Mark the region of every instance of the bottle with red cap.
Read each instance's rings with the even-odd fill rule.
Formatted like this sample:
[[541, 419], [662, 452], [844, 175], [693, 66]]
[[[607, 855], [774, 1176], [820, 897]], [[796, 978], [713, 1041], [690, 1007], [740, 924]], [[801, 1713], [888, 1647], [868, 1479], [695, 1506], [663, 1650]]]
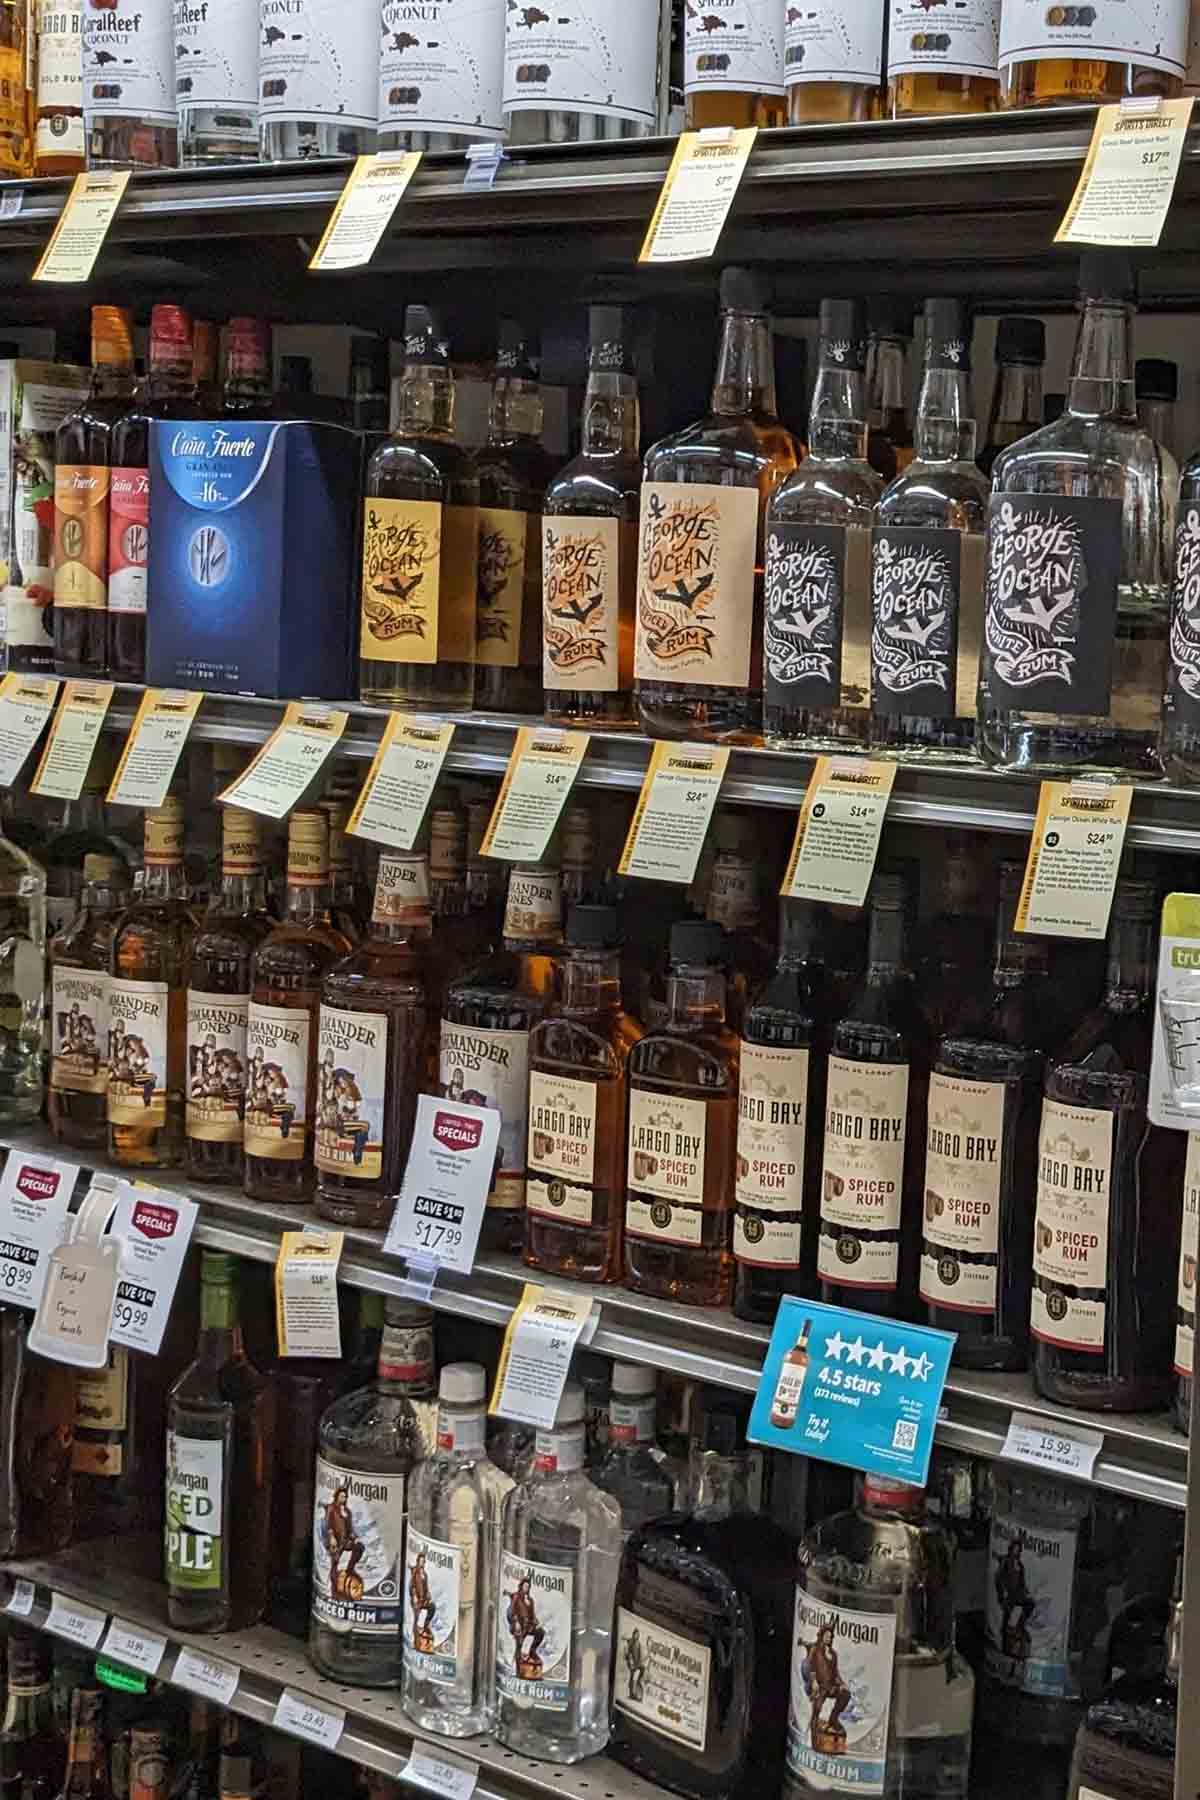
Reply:
[[220, 411], [222, 418], [267, 419], [273, 416], [271, 327], [261, 319], [243, 316], [231, 319], [226, 329]]
[[112, 428], [108, 556], [108, 668], [120, 680], [139, 682], [144, 679], [149, 533], [149, 440], [151, 419], [195, 418], [198, 412], [193, 397], [192, 321], [183, 307], [160, 303], [152, 308], [147, 372], [129, 408]]

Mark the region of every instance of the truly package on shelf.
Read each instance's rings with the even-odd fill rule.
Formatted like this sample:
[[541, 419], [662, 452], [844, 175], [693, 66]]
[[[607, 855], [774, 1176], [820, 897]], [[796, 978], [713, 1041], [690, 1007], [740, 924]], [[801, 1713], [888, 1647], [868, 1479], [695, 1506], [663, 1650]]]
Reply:
[[8, 667], [21, 672], [52, 672], [54, 653], [51, 605], [53, 589], [52, 556], [54, 530], [55, 443], [58, 425], [79, 406], [89, 387], [90, 369], [73, 365], [19, 358], [0, 360], [0, 562], [5, 606]]
[[150, 546], [148, 576], [146, 680], [151, 684], [278, 698], [344, 698], [350, 691], [350, 655], [357, 626], [357, 530], [361, 488], [361, 435], [348, 429], [324, 423], [218, 421], [154, 421], [150, 433]]

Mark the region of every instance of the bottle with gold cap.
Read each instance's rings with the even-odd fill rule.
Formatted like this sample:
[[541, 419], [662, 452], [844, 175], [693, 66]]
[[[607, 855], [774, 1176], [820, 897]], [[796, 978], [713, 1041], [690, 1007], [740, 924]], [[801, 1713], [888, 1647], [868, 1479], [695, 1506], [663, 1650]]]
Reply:
[[251, 958], [274, 924], [266, 908], [260, 820], [254, 814], [231, 807], [224, 809], [221, 884], [193, 943], [187, 997], [187, 1092], [185, 1118], [188, 1174], [196, 1180], [240, 1185], [243, 1175], [243, 1116], [245, 1107]]
[[316, 1179], [313, 1155], [317, 1105], [317, 1056], [318, 1016], [323, 978], [333, 963], [348, 955], [353, 945], [333, 923], [327, 818], [318, 808], [293, 811], [289, 823], [285, 917], [253, 951], [247, 1033], [247, 1067], [244, 1127], [244, 1189], [251, 1198], [303, 1202], [312, 1199]]
[[92, 852], [83, 857], [83, 885], [80, 909], [49, 946], [51, 1052], [48, 1118], [56, 1139], [73, 1148], [101, 1148], [107, 1146], [107, 1112], [110, 963], [113, 938], [119, 916], [128, 899], [128, 876], [125, 862], [119, 856]]
[[185, 898], [183, 800], [170, 793], [161, 807], [145, 815], [144, 875], [141, 893], [121, 914], [113, 936], [109, 1001], [109, 1079], [107, 1099], [110, 1156], [123, 1167], [162, 1168], [178, 1165], [183, 1155], [187, 996], [187, 966], [197, 921]]
[[90, 676], [106, 672], [110, 482], [113, 426], [128, 408], [135, 384], [131, 313], [115, 306], [92, 307], [92, 377], [87, 398], [57, 429], [55, 448], [54, 562], [54, 669], [59, 675]]

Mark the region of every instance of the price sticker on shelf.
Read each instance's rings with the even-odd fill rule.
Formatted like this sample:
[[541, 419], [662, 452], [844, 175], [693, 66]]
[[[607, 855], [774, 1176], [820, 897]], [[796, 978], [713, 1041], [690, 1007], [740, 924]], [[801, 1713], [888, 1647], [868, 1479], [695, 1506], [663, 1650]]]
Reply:
[[283, 719], [240, 776], [217, 797], [218, 803], [249, 811], [279, 821], [297, 805], [336, 748], [345, 731], [349, 715], [344, 711], [294, 702], [288, 705]]
[[53, 709], [60, 685], [57, 679], [8, 673], [0, 681], [0, 787], [8, 788], [12, 786], [41, 734]]
[[736, 129], [720, 127], [681, 134], [639, 256], [641, 263], [674, 263], [713, 256], [756, 140], [757, 128]]
[[409, 1761], [401, 1773], [401, 1779], [445, 1800], [470, 1800], [478, 1781], [479, 1765], [440, 1751], [436, 1752], [424, 1744], [415, 1741]]
[[33, 274], [32, 280], [61, 283], [79, 283], [89, 281], [95, 263], [125, 192], [131, 172], [127, 170], [87, 171], [76, 176], [46, 248]]
[[24, 189], [19, 187], [10, 187], [6, 185], [0, 195], [0, 220], [7, 220], [18, 216], [22, 210], [24, 202]]
[[410, 851], [417, 838], [454, 735], [455, 723], [429, 720], [392, 713], [368, 775], [348, 820], [347, 832], [401, 851]]
[[1079, 780], [1070, 782], [1043, 781], [1015, 921], [1017, 932], [1087, 939], [1105, 938], [1132, 801], [1131, 785]]
[[46, 1626], [52, 1632], [90, 1649], [96, 1649], [108, 1620], [106, 1613], [55, 1592], [52, 1596]]
[[76, 1166], [56, 1158], [24, 1155], [13, 1149], [9, 1154], [0, 1181], [0, 1302], [37, 1311], [46, 1281], [50, 1257], [64, 1236], [71, 1198], [80, 1172]]
[[43, 798], [66, 801], [78, 799], [82, 792], [96, 746], [115, 690], [113, 683], [78, 680], [67, 680], [29, 791]]
[[32, 1611], [36, 1595], [35, 1583], [23, 1578], [14, 1579], [12, 1591], [3, 1609], [14, 1616], [28, 1617]]
[[1000, 1454], [1002, 1459], [1029, 1464], [1061, 1474], [1086, 1480], [1091, 1478], [1097, 1457], [1103, 1446], [1103, 1433], [1072, 1424], [1064, 1425], [1014, 1411], [1011, 1417], [1008, 1432]]
[[781, 893], [786, 897], [862, 907], [874, 872], [885, 817], [896, 774], [896, 764], [859, 758], [819, 756], [799, 816], [796, 835]]
[[160, 1349], [189, 1244], [199, 1212], [197, 1204], [184, 1195], [145, 1184], [120, 1181], [109, 1235], [120, 1241], [120, 1264], [109, 1341], [153, 1355]]
[[553, 1425], [577, 1343], [589, 1343], [599, 1321], [599, 1306], [586, 1294], [567, 1293], [527, 1282], [505, 1332], [490, 1409], [493, 1414], [548, 1431]]
[[152, 1677], [157, 1674], [167, 1647], [166, 1637], [134, 1626], [114, 1616], [103, 1645], [103, 1654], [128, 1667], [136, 1669]]
[[689, 885], [693, 880], [730, 757], [727, 746], [658, 743], [654, 746], [619, 865], [619, 874]]
[[220, 1658], [184, 1646], [178, 1653], [171, 1676], [172, 1683], [227, 1707], [238, 1687], [240, 1672], [236, 1666]]
[[166, 797], [203, 696], [198, 692], [148, 688], [142, 697], [107, 796], [108, 804], [122, 804], [149, 810], [159, 808]]
[[1193, 96], [1177, 99], [1139, 98], [1098, 108], [1092, 139], [1078, 184], [1054, 241], [1111, 247], [1152, 247], [1158, 244], [1172, 201], [1193, 108]]
[[538, 862], [543, 857], [588, 749], [590, 739], [588, 733], [539, 727], [519, 728], [497, 801], [480, 847], [480, 856], [519, 862]]
[[344, 1232], [313, 1229], [283, 1232], [275, 1270], [276, 1325], [279, 1356], [341, 1358], [337, 1273], [344, 1242]]
[[273, 1721], [274, 1727], [331, 1751], [335, 1749], [344, 1731], [346, 1716], [344, 1709], [311, 1699], [285, 1688], [276, 1706]]
[[370, 262], [385, 231], [420, 162], [421, 152], [381, 152], [358, 157], [308, 267], [311, 272], [334, 272], [362, 267]]
[[501, 1118], [497, 1109], [451, 1102], [438, 1096], [420, 1095], [412, 1142], [400, 1192], [385, 1240], [384, 1251], [465, 1275], [471, 1272], [494, 1170]]

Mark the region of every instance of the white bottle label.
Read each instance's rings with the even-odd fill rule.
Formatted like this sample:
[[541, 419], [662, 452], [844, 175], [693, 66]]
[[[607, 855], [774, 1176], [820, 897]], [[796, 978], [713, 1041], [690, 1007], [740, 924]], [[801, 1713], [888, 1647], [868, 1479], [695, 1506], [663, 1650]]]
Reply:
[[829, 1060], [820, 1218], [826, 1223], [858, 1229], [897, 1230], [900, 1225], [909, 1078], [908, 1065], [876, 1065], [831, 1055]]
[[712, 1653], [710, 1647], [679, 1635], [654, 1622], [647, 1621], [624, 1607], [618, 1607], [613, 1665], [613, 1706], [666, 1738], [700, 1752], [706, 1748]]
[[740, 1056], [736, 1192], [737, 1202], [769, 1212], [798, 1212], [802, 1210], [810, 1051], [806, 1048], [776, 1048], [742, 1041]]
[[186, 1129], [188, 1137], [205, 1141], [241, 1143], [246, 1086], [247, 1030], [249, 996], [211, 994], [189, 989], [187, 999], [187, 1060]]
[[303, 1161], [310, 1102], [308, 1093], [311, 1020], [307, 1010], [266, 1006], [250, 1002], [247, 1026], [247, 1075], [244, 1145], [247, 1155], [278, 1160]]
[[508, 1699], [554, 1711], [568, 1711], [572, 1701], [572, 1636], [575, 1570], [567, 1566], [541, 1564], [504, 1551], [501, 1561], [496, 1646], [496, 1677], [499, 1693]]
[[168, 985], [164, 982], [135, 981], [113, 976], [109, 988], [109, 1071], [107, 1114], [110, 1125], [158, 1128], [165, 1125], [168, 1041]]
[[986, 1662], [989, 1675], [1001, 1684], [1041, 1696], [1062, 1697], [1076, 1693], [1069, 1657], [1071, 1605], [1078, 1536], [1075, 1530], [1023, 1524], [999, 1511], [993, 1514], [990, 1543], [992, 1574], [987, 1590], [987, 1637]]
[[550, 109], [581, 112], [653, 126], [656, 118], [659, 53], [660, 9], [656, 0], [574, 0], [570, 8], [507, 0], [503, 106], [509, 112]]
[[956, 1310], [992, 1312], [997, 1292], [997, 1266], [961, 1261], [961, 1253], [995, 1255], [998, 1250], [1005, 1089], [1002, 1083], [971, 1080], [934, 1073], [930, 1078], [924, 1198], [923, 1248], [920, 1293], [924, 1300]]
[[167, 1434], [167, 1462], [165, 1482], [165, 1562], [167, 1579], [171, 1588], [191, 1591], [219, 1589], [229, 1576], [223, 1565], [223, 1448], [220, 1439], [195, 1439], [170, 1429]]
[[410, 1523], [405, 1544], [405, 1569], [403, 1659], [406, 1671], [415, 1679], [450, 1685], [458, 1679], [460, 1659], [459, 1625], [464, 1593], [474, 1596], [474, 1557], [461, 1547], [417, 1533]]
[[839, 81], [871, 86], [880, 83], [885, 0], [821, 0], [813, 7], [786, 0], [785, 69], [788, 87], [815, 82]]
[[[1099, 1354], [1104, 1345], [1109, 1227], [1109, 1199], [1114, 1115], [1108, 1111], [1068, 1105], [1046, 1098], [1043, 1102], [1040, 1132], [1033, 1265], [1035, 1278], [1030, 1323], [1034, 1336], [1043, 1341]], [[1094, 1298], [1063, 1292], [1064, 1288], [1091, 1290]]]
[[623, 544], [633, 540], [633, 528], [614, 518], [545, 516], [543, 524], [543, 682], [546, 689], [616, 693], [621, 685], [620, 606]]
[[[176, 97], [180, 106], [229, 108], [246, 113], [250, 127], [256, 122], [258, 101], [259, 10], [244, 0], [174, 0], [174, 34], [176, 65]], [[230, 134], [241, 139], [244, 127], [234, 127]]]
[[645, 482], [642, 492], [639, 534], [638, 592], [635, 643], [635, 677], [641, 681], [669, 681], [704, 686], [746, 687], [749, 683], [754, 625], [754, 571], [758, 526], [758, 494], [755, 488], [668, 482]]
[[53, 970], [51, 1036], [52, 1049], [51, 1086], [53, 1090], [100, 1094], [106, 1091], [109, 1077], [108, 1050], [110, 977], [107, 973], [56, 966]]
[[315, 1163], [319, 1170], [352, 1179], [379, 1180], [382, 1175], [385, 1099], [388, 1081], [389, 1020], [386, 1014], [345, 1010], [322, 1004], [319, 1017], [315, 1113]]
[[529, 1086], [527, 1030], [499, 1030], [463, 1025], [443, 1019], [440, 1032], [440, 1093], [452, 1101], [494, 1108], [501, 1116], [497, 1169], [487, 1204], [494, 1209], [519, 1210], [525, 1205]]
[[83, 46], [84, 106], [87, 119], [121, 116], [173, 127], [176, 121], [174, 40], [171, 12], [167, 4], [147, 4], [145, 0], [107, 0], [103, 8], [84, 8]]
[[315, 1472], [312, 1609], [314, 1618], [333, 1631], [394, 1640], [401, 1626], [402, 1610], [397, 1576], [402, 1567], [406, 1490], [406, 1476], [343, 1469], [318, 1457]]
[[838, 1793], [882, 1795], [888, 1759], [888, 1725], [892, 1694], [896, 1625], [895, 1613], [858, 1612], [815, 1598], [797, 1586], [791, 1670], [787, 1758], [789, 1768], [812, 1786]]
[[506, 0], [384, 0], [379, 68], [378, 124], [381, 131], [462, 132], [474, 139], [499, 139], [503, 131], [501, 96]]
[[[84, 156], [86, 144], [83, 117], [82, 48], [83, 0], [43, 0], [38, 23], [37, 52], [37, 107], [40, 115], [36, 124], [35, 150], [39, 160], [47, 157]], [[78, 116], [69, 116], [68, 108]]]
[[1076, 59], [1121, 63], [1132, 62], [1180, 77], [1185, 74], [1189, 9], [1188, 0], [1094, 0], [1086, 6], [1047, 6], [1044, 0], [1003, 0], [998, 61], [1003, 70], [1015, 62], [1039, 58]]
[[527, 1210], [559, 1221], [587, 1225], [592, 1223], [597, 1089], [595, 1083], [533, 1070], [530, 1075]]
[[632, 1235], [681, 1244], [698, 1244], [702, 1241], [707, 1112], [705, 1101], [633, 1088], [629, 1094], [628, 1189], [625, 1229]]
[[955, 8], [935, 17], [921, 0], [891, 0], [887, 62], [889, 77], [927, 73], [952, 74], [992, 79], [997, 77], [1001, 0], [957, 0]]
[[784, 94], [783, 68], [784, 46], [784, 6], [781, 0], [695, 0], [686, 8], [685, 33], [685, 92], [746, 92], [765, 95]]
[[774, 1218], [768, 1213], [738, 1211], [734, 1218], [733, 1251], [736, 1261], [780, 1269], [798, 1268], [801, 1252], [802, 1228], [800, 1221], [785, 1221]]
[[1197, 1262], [1200, 1255], [1200, 1133], [1189, 1132], [1185, 1168], [1177, 1301], [1179, 1314], [1176, 1331], [1174, 1367], [1180, 1376], [1192, 1376], [1193, 1368], [1197, 1273]]
[[364, 0], [261, 0], [260, 75], [260, 117], [264, 123], [318, 121], [353, 129], [374, 129], [377, 123], [380, 9]]

